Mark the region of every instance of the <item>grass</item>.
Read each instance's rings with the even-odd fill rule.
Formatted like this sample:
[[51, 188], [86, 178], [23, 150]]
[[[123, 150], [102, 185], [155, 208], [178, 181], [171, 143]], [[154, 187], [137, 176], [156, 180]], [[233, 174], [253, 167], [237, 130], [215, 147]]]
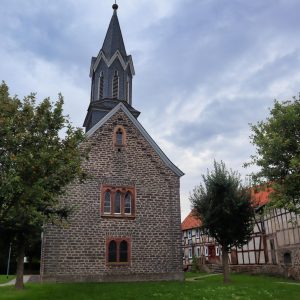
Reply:
[[23, 300], [27, 299], [34, 300], [70, 300], [123, 299], [180, 299], [184, 300], [189, 299], [215, 300], [222, 299], [261, 300], [270, 299], [274, 300], [279, 299], [298, 300], [300, 293], [300, 285], [291, 284], [283, 279], [261, 276], [253, 276], [237, 274], [231, 274], [232, 283], [229, 285], [223, 285], [221, 275], [208, 277], [191, 282], [151, 282], [129, 283], [98, 283], [48, 284], [26, 284], [25, 291], [16, 291], [11, 287], [0, 287], [0, 300]]
[[7, 280], [7, 276], [5, 275], [0, 275], [0, 284], [6, 283], [7, 282], [15, 278], [15, 276], [13, 275], [9, 275]]

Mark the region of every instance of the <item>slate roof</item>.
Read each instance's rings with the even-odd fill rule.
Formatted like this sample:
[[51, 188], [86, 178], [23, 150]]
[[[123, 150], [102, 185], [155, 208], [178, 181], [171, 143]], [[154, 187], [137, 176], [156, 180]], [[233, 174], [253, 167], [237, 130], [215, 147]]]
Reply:
[[93, 135], [95, 131], [99, 128], [114, 115], [117, 111], [122, 110], [127, 116], [131, 121], [133, 124], [139, 131], [152, 147], [154, 150], [162, 160], [176, 175], [180, 177], [184, 175], [184, 174], [178, 167], [173, 164], [170, 160], [159, 147], [143, 127], [122, 102], [121, 102], [117, 105], [107, 114], [96, 124], [86, 133], [86, 136], [89, 137]]
[[125, 60], [127, 56], [123, 39], [116, 11], [115, 9], [114, 11], [103, 43], [102, 49], [101, 49], [105, 55], [107, 59], [110, 59], [116, 52], [118, 50]]

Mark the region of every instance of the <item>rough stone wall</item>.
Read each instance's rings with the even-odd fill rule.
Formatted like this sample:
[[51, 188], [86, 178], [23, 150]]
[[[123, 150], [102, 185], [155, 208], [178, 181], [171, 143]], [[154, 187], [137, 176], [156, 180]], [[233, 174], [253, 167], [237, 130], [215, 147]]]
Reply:
[[[93, 177], [83, 184], [73, 184], [69, 186], [67, 195], [61, 199], [74, 208], [74, 212], [67, 225], [60, 227], [49, 224], [45, 227], [43, 238], [41, 273], [43, 280], [69, 281], [158, 280], [182, 279], [182, 265], [180, 215], [179, 177], [170, 170], [135, 127], [124, 112], [120, 110], [115, 114], [86, 141], [84, 146], [91, 148], [89, 160], [83, 165]], [[135, 219], [101, 218], [100, 213], [100, 197], [102, 184], [120, 186], [134, 186], [136, 191]], [[107, 237], [126, 237], [131, 239], [131, 263], [127, 266], [106, 264], [106, 241]], [[113, 132], [116, 125], [122, 125], [126, 131], [126, 146], [121, 148], [120, 152], [113, 146]]]

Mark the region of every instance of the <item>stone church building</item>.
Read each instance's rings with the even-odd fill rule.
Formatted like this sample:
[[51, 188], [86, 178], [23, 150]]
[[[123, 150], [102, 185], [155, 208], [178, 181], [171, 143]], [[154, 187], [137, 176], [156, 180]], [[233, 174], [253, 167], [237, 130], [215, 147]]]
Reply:
[[97, 57], [92, 57], [90, 71], [91, 83], [91, 98], [84, 124], [87, 138], [82, 146], [90, 148], [89, 160], [84, 162], [83, 166], [91, 176], [84, 184], [74, 183], [68, 187], [67, 192], [61, 201], [75, 208], [67, 226], [61, 227], [50, 224], [45, 225], [42, 239], [41, 276], [42, 280], [63, 281], [120, 281], [143, 280], [183, 280], [182, 266], [180, 212], [180, 177], [184, 174], [166, 156], [138, 121], [139, 112], [132, 105], [132, 80], [135, 73], [132, 58], [126, 52], [117, 15], [118, 6], [113, 4], [113, 13], [103, 45]]

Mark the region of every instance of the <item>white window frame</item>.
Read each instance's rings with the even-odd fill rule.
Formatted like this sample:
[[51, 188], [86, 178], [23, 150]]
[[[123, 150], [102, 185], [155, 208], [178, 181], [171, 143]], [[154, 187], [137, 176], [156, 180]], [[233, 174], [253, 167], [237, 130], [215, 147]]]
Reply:
[[189, 248], [188, 251], [188, 258], [191, 259], [192, 257], [192, 248]]
[[197, 249], [196, 252], [196, 256], [198, 257], [202, 256], [201, 255], [200, 247], [195, 248]]
[[192, 230], [190, 230], [192, 229], [188, 230], [188, 238], [189, 240], [192, 239]]
[[200, 236], [200, 229], [198, 228], [196, 228], [196, 238], [199, 238]]
[[216, 254], [216, 256], [219, 256], [220, 255], [219, 246], [216, 246], [215, 248]]
[[206, 246], [204, 247], [205, 257], [208, 257], [208, 246]]

